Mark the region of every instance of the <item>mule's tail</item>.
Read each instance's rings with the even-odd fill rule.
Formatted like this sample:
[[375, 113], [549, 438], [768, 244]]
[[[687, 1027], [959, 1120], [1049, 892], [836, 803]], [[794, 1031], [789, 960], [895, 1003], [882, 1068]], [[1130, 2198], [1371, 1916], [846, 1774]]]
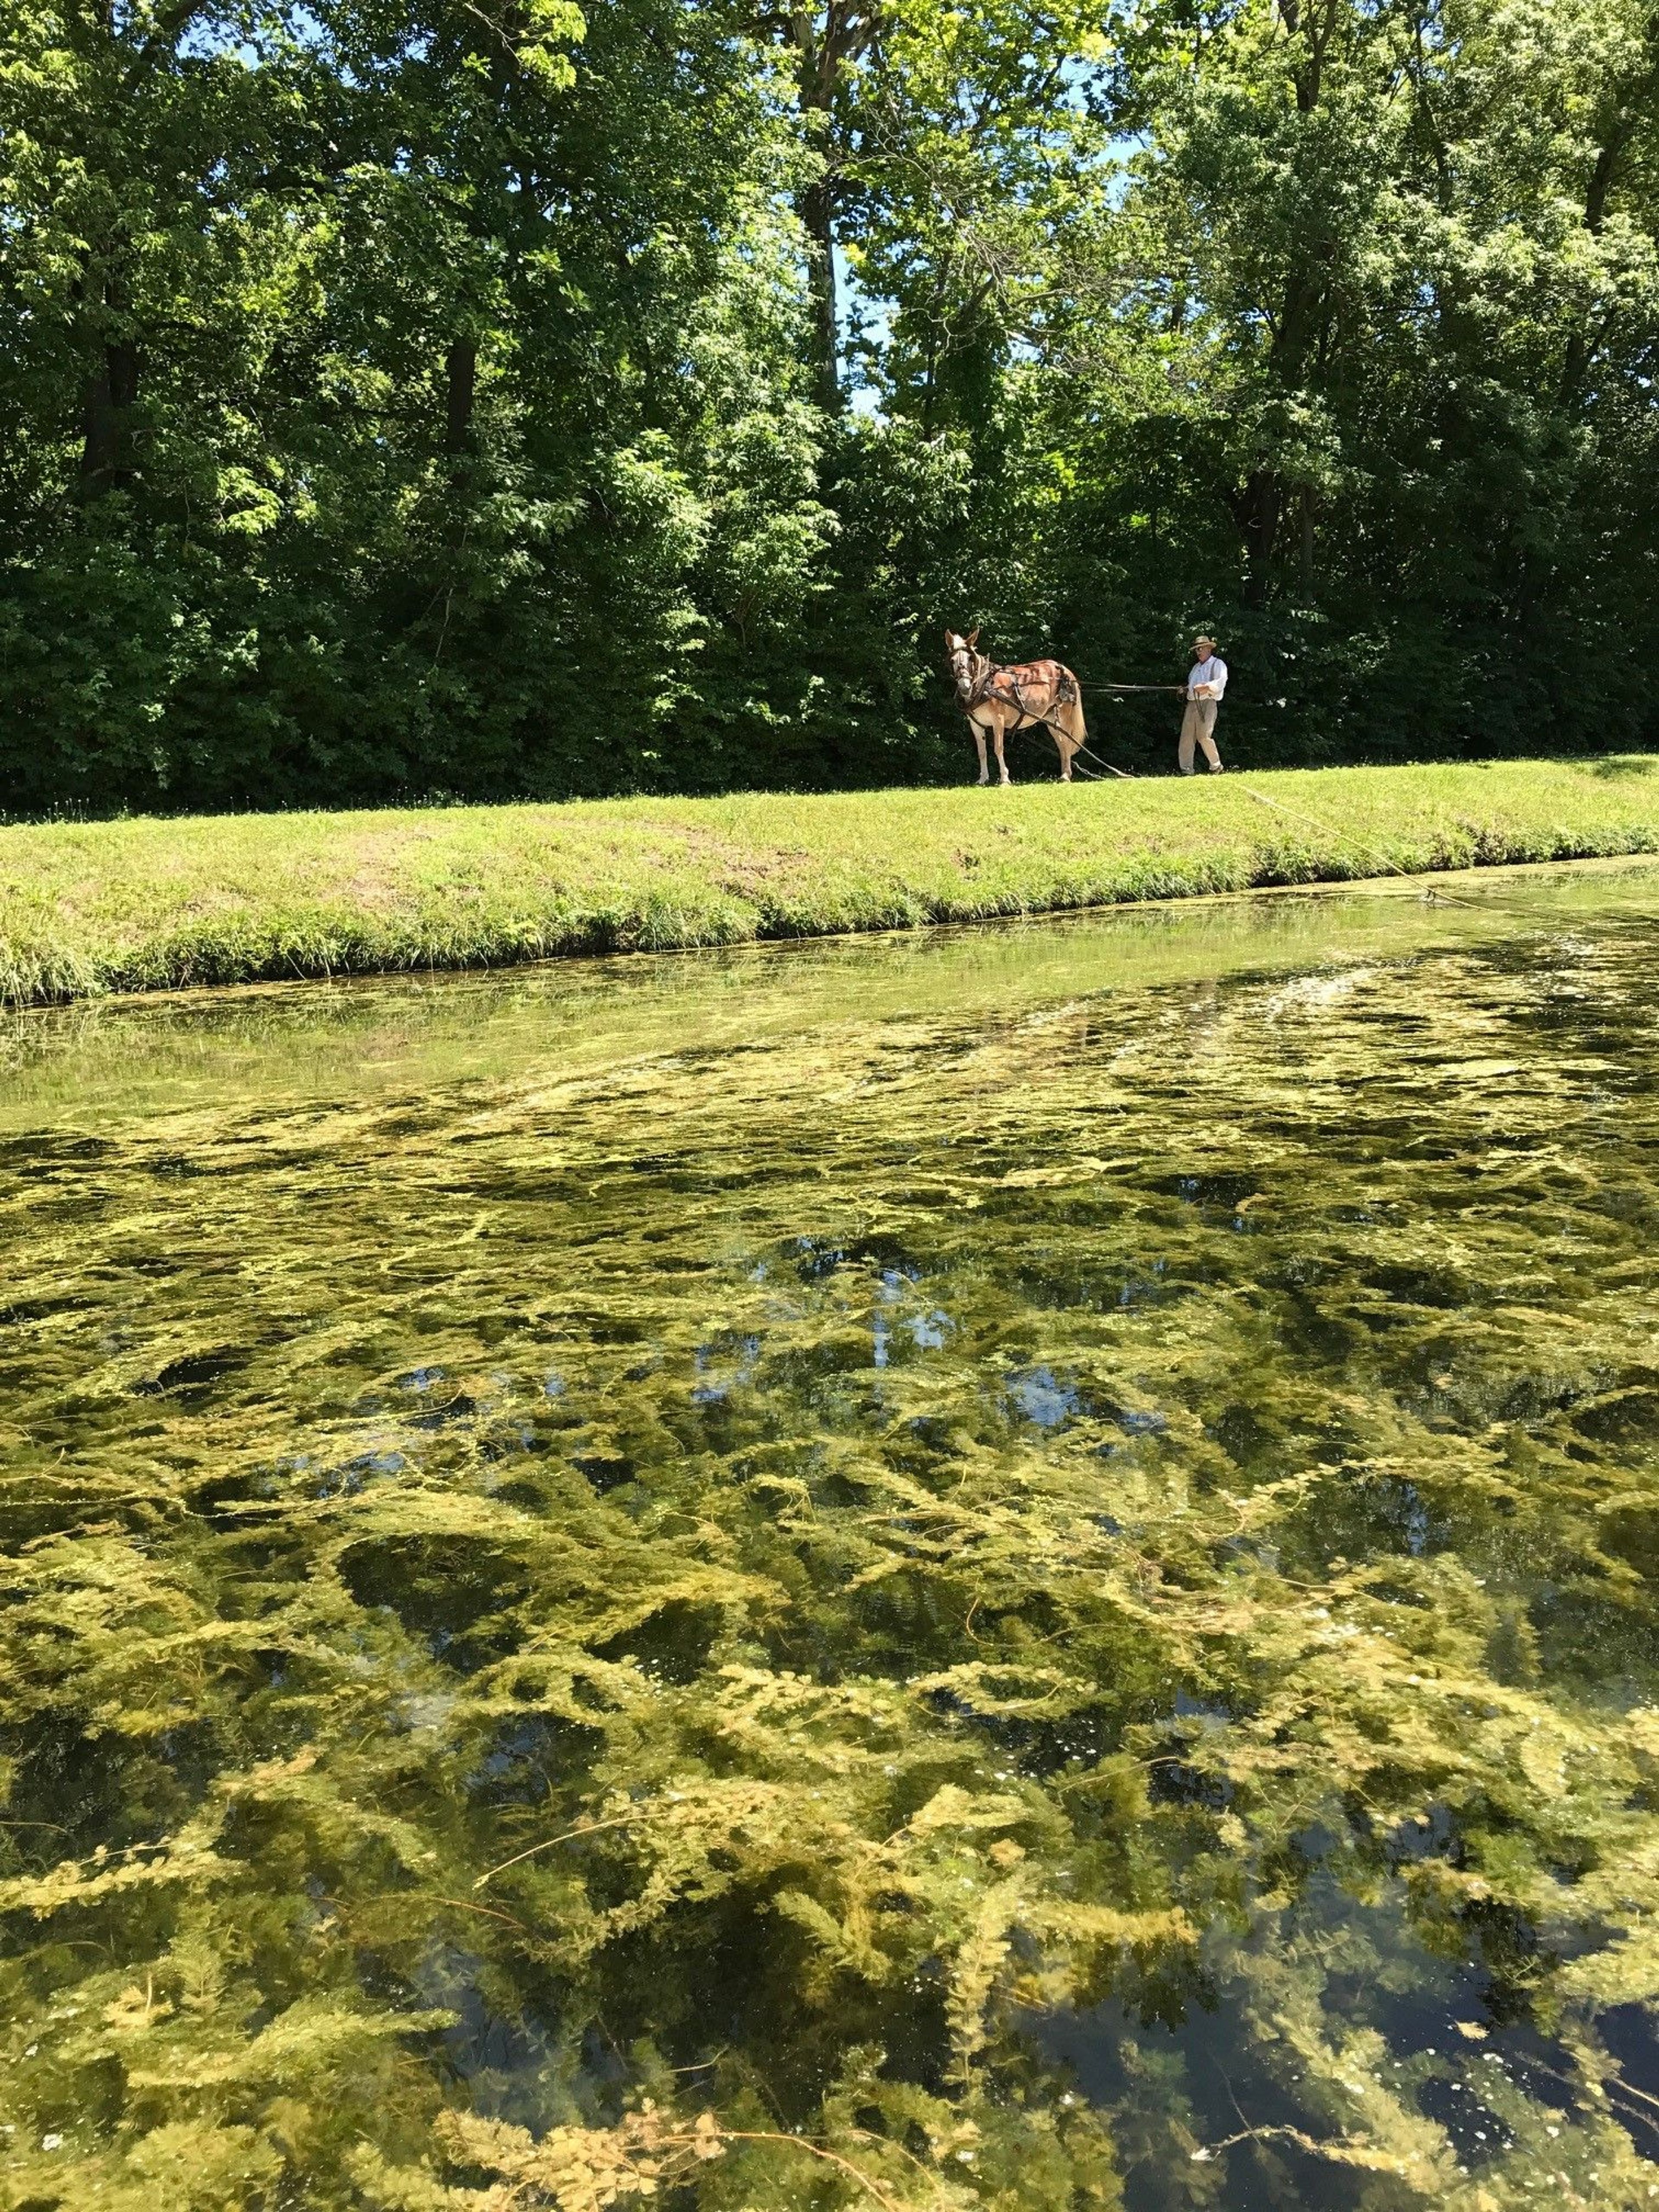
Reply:
[[1088, 733], [1080, 690], [1074, 678], [1067, 672], [1067, 680], [1056, 719], [1073, 744], [1079, 747], [1086, 743]]

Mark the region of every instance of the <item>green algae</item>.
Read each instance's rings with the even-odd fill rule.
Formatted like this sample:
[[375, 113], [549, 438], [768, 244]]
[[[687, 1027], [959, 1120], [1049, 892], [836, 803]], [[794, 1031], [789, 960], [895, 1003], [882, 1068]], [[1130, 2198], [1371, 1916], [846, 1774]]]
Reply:
[[1652, 875], [1503, 885], [1501, 907], [1296, 902], [1225, 914], [593, 971], [34, 1018], [9, 1032], [0, 1411], [6, 1522], [0, 2183], [15, 2207], [595, 2207], [641, 2197], [709, 2212], [818, 2205], [1180, 2208], [1646, 2205], [1659, 2191], [1659, 1500], [1652, 1253], [1659, 1212]]

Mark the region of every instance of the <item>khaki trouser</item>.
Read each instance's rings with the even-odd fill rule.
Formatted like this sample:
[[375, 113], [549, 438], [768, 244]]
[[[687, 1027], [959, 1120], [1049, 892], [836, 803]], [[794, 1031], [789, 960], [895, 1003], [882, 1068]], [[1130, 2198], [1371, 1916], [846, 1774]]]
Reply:
[[1179, 737], [1178, 760], [1182, 774], [1189, 775], [1194, 772], [1194, 744], [1200, 748], [1212, 769], [1219, 769], [1220, 761], [1213, 734], [1218, 703], [1215, 699], [1188, 700]]

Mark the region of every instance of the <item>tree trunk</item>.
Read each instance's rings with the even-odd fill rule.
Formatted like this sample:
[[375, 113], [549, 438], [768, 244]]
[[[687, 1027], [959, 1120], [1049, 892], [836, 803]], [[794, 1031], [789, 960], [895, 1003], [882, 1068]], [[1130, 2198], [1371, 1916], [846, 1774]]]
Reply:
[[1242, 490], [1230, 499], [1246, 549], [1245, 600], [1254, 609], [1266, 605], [1271, 589], [1274, 550], [1279, 530], [1284, 500], [1283, 487], [1276, 472], [1269, 467], [1257, 468]]
[[[82, 401], [82, 448], [79, 474], [82, 496], [94, 498], [131, 483], [133, 476], [131, 416], [138, 392], [139, 365], [137, 346], [130, 336], [116, 336], [106, 328], [97, 343]], [[120, 315], [126, 304], [124, 289], [112, 276], [105, 279], [102, 321]]]
[[838, 302], [835, 255], [835, 220], [840, 186], [840, 163], [836, 136], [836, 99], [844, 66], [866, 50], [875, 36], [881, 0], [830, 0], [821, 9], [793, 5], [780, 24], [795, 46], [797, 80], [801, 112], [823, 162], [822, 173], [802, 193], [799, 210], [807, 240], [808, 276], [811, 305], [814, 396], [826, 412], [839, 412], [844, 399], [840, 376]]
[[477, 350], [475, 342], [457, 338], [449, 344], [446, 358], [447, 393], [445, 450], [451, 459], [460, 459], [472, 451], [472, 426], [476, 392]]
[[1609, 137], [1609, 142], [1600, 149], [1586, 196], [1585, 226], [1592, 236], [1599, 237], [1605, 225], [1607, 204], [1625, 133], [1621, 131]]
[[835, 258], [834, 216], [835, 187], [828, 173], [804, 192], [800, 214], [807, 236], [808, 276], [811, 308], [814, 398], [825, 412], [838, 412], [843, 401], [839, 369], [838, 297]]
[[[1593, 239], [1600, 237], [1605, 224], [1607, 200], [1626, 135], [1625, 129], [1614, 127], [1599, 151], [1586, 193], [1584, 227]], [[1581, 327], [1569, 333], [1563, 365], [1561, 396], [1563, 404], [1571, 405], [1580, 398], [1592, 351], [1589, 337]]]
[[1343, 0], [1313, 0], [1305, 15], [1298, 0], [1280, 0], [1279, 15], [1292, 38], [1301, 35], [1304, 44], [1303, 58], [1291, 68], [1298, 111], [1304, 114], [1312, 113], [1321, 101], [1325, 58], [1336, 29]]
[[[1268, 372], [1274, 387], [1288, 394], [1303, 385], [1321, 325], [1328, 313], [1323, 256], [1294, 259], [1286, 274], [1281, 303], [1268, 356]], [[1275, 555], [1287, 508], [1287, 488], [1269, 459], [1261, 459], [1241, 489], [1230, 489], [1224, 493], [1246, 547], [1246, 603], [1257, 609], [1265, 605], [1271, 596]], [[1279, 0], [1279, 17], [1292, 41], [1299, 42], [1291, 71], [1298, 112], [1310, 115], [1320, 106], [1327, 54], [1340, 19], [1341, 0]], [[1311, 491], [1303, 491], [1294, 520], [1298, 532], [1304, 580], [1310, 582], [1314, 549], [1314, 508]]]

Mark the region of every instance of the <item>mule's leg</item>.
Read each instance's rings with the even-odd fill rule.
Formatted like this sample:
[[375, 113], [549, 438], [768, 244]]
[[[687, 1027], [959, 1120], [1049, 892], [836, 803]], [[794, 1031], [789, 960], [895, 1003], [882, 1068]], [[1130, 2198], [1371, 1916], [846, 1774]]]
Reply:
[[1000, 785], [1008, 785], [1011, 780], [1005, 757], [1005, 726], [1002, 719], [999, 716], [992, 724], [992, 738], [999, 771]]
[[989, 780], [985, 735], [982, 726], [975, 720], [970, 720], [970, 727], [977, 750], [979, 767], [978, 783], [982, 786], [987, 784]]
[[1056, 740], [1061, 763], [1061, 781], [1068, 783], [1073, 781], [1073, 763], [1076, 749], [1074, 741], [1068, 736], [1056, 734]]

